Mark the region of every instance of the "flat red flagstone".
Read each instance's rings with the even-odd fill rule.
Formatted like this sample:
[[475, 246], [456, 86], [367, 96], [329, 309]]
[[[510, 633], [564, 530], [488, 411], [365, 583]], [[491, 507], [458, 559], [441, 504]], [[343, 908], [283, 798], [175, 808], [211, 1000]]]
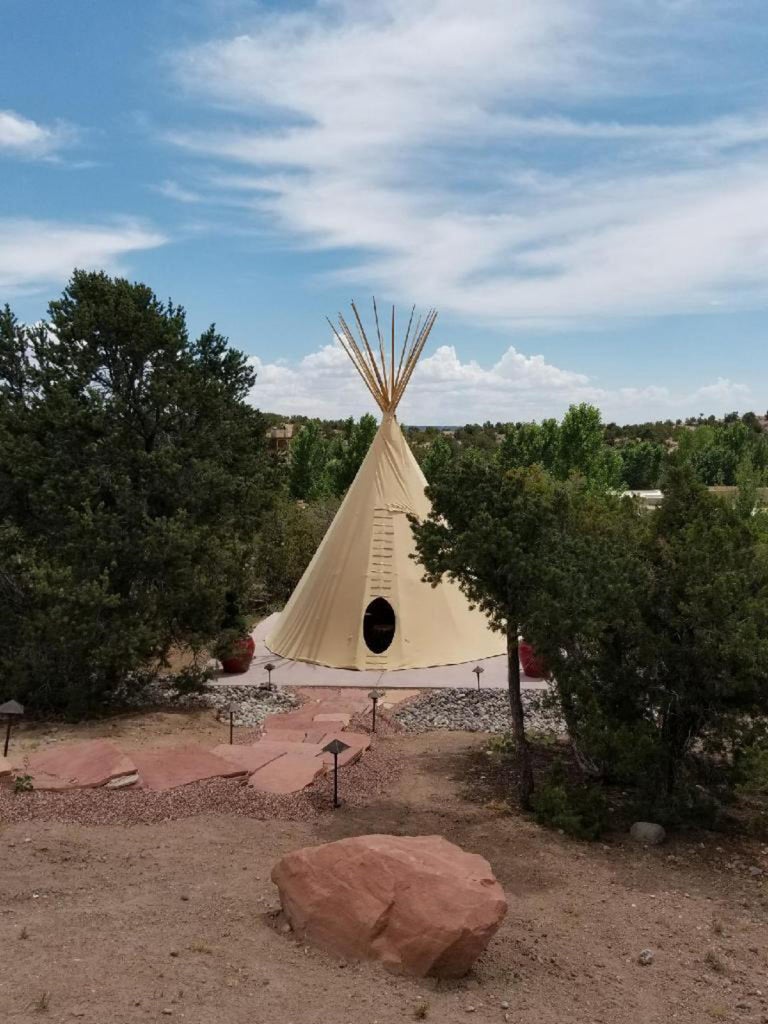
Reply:
[[30, 754], [18, 771], [31, 776], [33, 788], [40, 790], [55, 790], [102, 787], [110, 780], [135, 773], [136, 769], [134, 761], [109, 740], [97, 739], [69, 745], [60, 745]]
[[264, 732], [265, 738], [277, 742], [284, 742], [303, 743], [307, 737], [307, 729], [285, 728], [280, 728], [270, 727], [269, 730]]
[[270, 737], [258, 740], [253, 746], [262, 749], [272, 749], [285, 754], [289, 753], [312, 758], [318, 756], [322, 751], [321, 744], [304, 741], [285, 740], [279, 735], [274, 737]]
[[263, 768], [251, 775], [248, 785], [259, 791], [277, 794], [290, 794], [301, 790], [310, 784], [325, 771], [326, 767], [321, 757], [308, 757], [302, 754], [289, 753], [272, 761]]
[[[335, 739], [347, 744], [349, 748], [338, 755], [338, 767], [344, 767], [357, 761], [365, 750], [370, 747], [370, 737], [365, 734], [360, 734], [343, 731], [327, 733], [320, 742], [321, 749]], [[334, 760], [333, 755], [328, 752], [321, 752], [322, 759], [327, 766], [333, 766]]]
[[282, 713], [273, 713], [266, 716], [262, 723], [262, 728], [266, 731], [273, 729], [298, 729], [311, 727], [315, 712], [314, 710], [301, 708], [295, 711]]
[[251, 774], [277, 758], [282, 756], [287, 752], [282, 744], [271, 744], [267, 742], [260, 742], [250, 745], [220, 745], [214, 748], [211, 752], [216, 756], [231, 762]]
[[338, 712], [322, 713], [315, 715], [313, 721], [318, 724], [345, 726], [350, 723], [351, 717], [349, 714]]
[[141, 750], [132, 753], [140, 778], [140, 787], [153, 791], [164, 791], [196, 782], [218, 777], [228, 778], [246, 775], [246, 770], [230, 761], [224, 759], [199, 746], [182, 747], [151, 751]]

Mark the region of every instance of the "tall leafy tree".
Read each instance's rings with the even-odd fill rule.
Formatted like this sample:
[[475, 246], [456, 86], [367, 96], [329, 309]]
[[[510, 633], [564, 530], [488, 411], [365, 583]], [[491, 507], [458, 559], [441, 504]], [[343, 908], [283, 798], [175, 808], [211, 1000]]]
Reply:
[[291, 445], [289, 471], [289, 491], [292, 497], [304, 501], [316, 499], [325, 492], [326, 484], [327, 445], [318, 422], [312, 419], [300, 428]]
[[600, 413], [597, 408], [586, 403], [570, 406], [560, 425], [558, 454], [555, 472], [562, 480], [574, 473], [581, 475], [593, 485], [602, 488], [615, 488], [621, 485], [621, 461], [617, 453], [605, 444], [603, 427]]
[[627, 487], [634, 490], [658, 488], [663, 470], [664, 450], [661, 445], [646, 440], [628, 442], [616, 450], [621, 460], [621, 475]]
[[423, 456], [422, 469], [428, 481], [432, 482], [448, 471], [452, 464], [455, 456], [455, 446], [444, 436], [438, 435], [433, 440]]
[[173, 643], [202, 642], [215, 635], [222, 617], [226, 592], [244, 590], [251, 541], [262, 521], [272, 488], [262, 416], [245, 402], [255, 379], [247, 360], [211, 327], [195, 340], [189, 339], [183, 308], [159, 301], [148, 286], [77, 270], [62, 297], [50, 304], [48, 322], [33, 330], [17, 327], [5, 313], [0, 332], [0, 548], [9, 583], [1, 593], [0, 689], [36, 705], [78, 714], [101, 705], [138, 671], [162, 660]]
[[456, 581], [472, 603], [487, 613], [491, 626], [506, 635], [510, 710], [520, 776], [519, 796], [524, 807], [529, 805], [534, 783], [521, 695], [518, 641], [536, 608], [539, 597], [541, 563], [552, 550], [552, 540], [560, 516], [559, 507], [566, 498], [566, 485], [558, 484], [538, 467], [501, 472], [494, 464], [466, 452], [451, 471], [440, 476], [426, 489], [433, 506], [427, 521], [412, 523], [418, 557], [425, 568], [425, 578], [436, 585], [445, 574]]
[[327, 490], [338, 497], [342, 497], [351, 485], [365, 457], [376, 434], [378, 427], [375, 417], [365, 413], [356, 424], [352, 417], [345, 423], [343, 431], [331, 446], [328, 462], [325, 470], [327, 481]]

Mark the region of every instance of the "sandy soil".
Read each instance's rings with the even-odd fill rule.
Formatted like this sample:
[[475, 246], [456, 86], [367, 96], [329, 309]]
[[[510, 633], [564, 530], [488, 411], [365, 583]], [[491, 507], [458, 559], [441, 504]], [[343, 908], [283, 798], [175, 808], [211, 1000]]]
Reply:
[[[152, 712], [139, 711], [78, 723], [40, 723], [32, 721], [25, 722], [14, 730], [12, 737], [12, 754], [22, 756], [57, 742], [71, 742], [99, 738], [111, 739], [127, 749], [138, 749], [146, 747], [181, 746], [189, 742], [214, 746], [228, 741], [229, 730], [227, 718], [220, 720], [214, 710], [204, 709], [196, 711], [164, 709]], [[340, 691], [336, 688], [298, 687], [289, 689], [303, 702], [337, 697]], [[385, 716], [387, 710], [402, 702], [418, 696], [421, 691], [401, 689], [385, 692], [379, 707]], [[258, 730], [237, 727], [235, 731], [236, 742], [252, 742], [258, 734]], [[228, 682], [236, 681], [238, 677], [227, 678]], [[357, 691], [350, 690], [352, 697], [357, 696]]]
[[[64, 723], [26, 723], [12, 736], [12, 754], [21, 756], [58, 742], [67, 743], [99, 738], [111, 739], [127, 749], [138, 749], [146, 747], [179, 746], [189, 743], [212, 745], [228, 742], [228, 721], [218, 721], [216, 712], [209, 708], [197, 711], [174, 711], [136, 712], [76, 724]], [[238, 742], [244, 742], [248, 737], [256, 738], [258, 730], [237, 729]]]
[[[0, 1019], [16, 1024], [42, 1021], [99, 1024], [176, 1019], [195, 1024], [379, 1024], [425, 1019], [444, 1024], [471, 1020], [522, 1024], [647, 1024], [768, 1021], [768, 902], [762, 878], [737, 865], [766, 866], [767, 850], [755, 841], [728, 844], [714, 836], [687, 838], [648, 851], [622, 844], [585, 845], [551, 833], [493, 803], [467, 798], [465, 786], [477, 774], [483, 736], [435, 733], [383, 739], [381, 756], [398, 761], [404, 768], [385, 793], [303, 821], [206, 814], [157, 824], [97, 826], [41, 821], [5, 825], [0, 831]], [[344, 963], [301, 945], [274, 928], [270, 913], [279, 905], [268, 874], [276, 857], [299, 846], [375, 831], [409, 834], [441, 834], [490, 860], [510, 899], [507, 920], [470, 977], [451, 984], [391, 977], [375, 965]], [[647, 947], [655, 953], [651, 966], [640, 966], [637, 954]]]

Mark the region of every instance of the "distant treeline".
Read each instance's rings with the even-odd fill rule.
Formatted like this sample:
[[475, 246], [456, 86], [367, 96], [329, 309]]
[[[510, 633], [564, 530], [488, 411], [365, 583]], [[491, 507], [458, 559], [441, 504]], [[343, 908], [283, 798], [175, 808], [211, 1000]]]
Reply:
[[[661, 420], [627, 425], [603, 424], [598, 409], [584, 404], [572, 407], [560, 422], [553, 418], [539, 422], [489, 422], [458, 427], [404, 426], [408, 442], [429, 479], [433, 469], [461, 451], [474, 450], [480, 455], [499, 457], [508, 467], [523, 467], [537, 464], [563, 478], [574, 471], [589, 475], [597, 470], [606, 485], [631, 489], [658, 489], [670, 454], [675, 452], [692, 467], [698, 480], [708, 486], [768, 485], [768, 415], [732, 412], [720, 418], [700, 416], [674, 420]], [[315, 443], [337, 449], [350, 436], [351, 420], [320, 420], [297, 416], [290, 420], [297, 426], [293, 444], [303, 435], [302, 446], [310, 440], [300, 428], [307, 425]], [[339, 487], [328, 484], [320, 485], [320, 493], [340, 493]], [[271, 426], [284, 422], [284, 418], [267, 413]], [[366, 422], [365, 439], [372, 436], [371, 424]], [[296, 496], [310, 497], [312, 489], [308, 488], [305, 494]], [[361, 455], [357, 445], [355, 463]], [[310, 461], [301, 453], [302, 463]]]

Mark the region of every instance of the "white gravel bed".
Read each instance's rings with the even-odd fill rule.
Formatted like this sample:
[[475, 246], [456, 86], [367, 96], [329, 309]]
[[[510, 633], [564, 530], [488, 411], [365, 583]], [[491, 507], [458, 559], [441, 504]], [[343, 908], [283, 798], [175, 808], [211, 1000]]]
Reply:
[[135, 697], [120, 694], [120, 707], [138, 711], [168, 708], [190, 710], [208, 708], [215, 710], [219, 719], [228, 721], [230, 705], [234, 710], [234, 725], [240, 727], [257, 728], [267, 715], [277, 712], [289, 711], [299, 706], [301, 702], [294, 694], [274, 685], [271, 689], [255, 684], [229, 684], [225, 682], [208, 682], [203, 693], [181, 693], [175, 688], [173, 675], [160, 678], [138, 691]]
[[[418, 733], [440, 729], [476, 732], [502, 733], [510, 729], [510, 709], [508, 692], [504, 690], [467, 689], [432, 690], [404, 703], [394, 711], [392, 716], [405, 731]], [[552, 729], [551, 717], [544, 715], [541, 708], [542, 696], [541, 691], [523, 690], [522, 697], [528, 727]]]

